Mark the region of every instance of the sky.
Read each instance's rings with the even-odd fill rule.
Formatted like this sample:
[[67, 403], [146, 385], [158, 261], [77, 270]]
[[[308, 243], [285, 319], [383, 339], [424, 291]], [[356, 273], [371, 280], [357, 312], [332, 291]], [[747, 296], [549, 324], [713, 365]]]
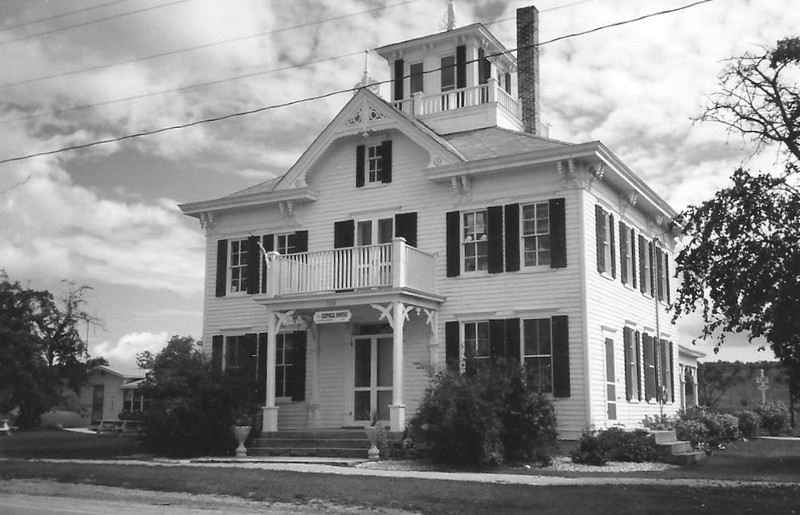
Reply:
[[[92, 356], [103, 356], [120, 372], [136, 373], [135, 355], [146, 350], [158, 352], [173, 334], [201, 337], [205, 238], [197, 220], [182, 215], [177, 204], [220, 197], [285, 173], [350, 98], [349, 92], [303, 102], [307, 98], [348, 90], [362, 78], [366, 50], [441, 31], [446, 0], [0, 0], [0, 265], [14, 282], [63, 295], [66, 280], [94, 288], [87, 296], [87, 310], [103, 320], [103, 327], [83, 328]], [[751, 144], [713, 124], [693, 122], [715, 87], [724, 59], [747, 52], [757, 53], [800, 28], [800, 9], [790, 0], [715, 0], [683, 10], [542, 45], [540, 70], [542, 121], [550, 125], [550, 137], [572, 142], [600, 140], [678, 211], [711, 197], [743, 162], [753, 169], [771, 169], [778, 155], [769, 149], [753, 158]], [[689, 0], [538, 0], [541, 42], [693, 3]], [[515, 48], [515, 10], [531, 1], [457, 0], [456, 25], [482, 22], [509, 48]], [[741, 335], [734, 335], [715, 356], [712, 344], [698, 342], [697, 348], [715, 359], [750, 361], [775, 358], [770, 351], [760, 352]], [[6, 162], [2, 161], [253, 110], [260, 112], [80, 149]], [[679, 322], [680, 343], [690, 345], [702, 326], [696, 318]], [[372, 51], [367, 56], [370, 74], [377, 80], [389, 79], [388, 65]]]

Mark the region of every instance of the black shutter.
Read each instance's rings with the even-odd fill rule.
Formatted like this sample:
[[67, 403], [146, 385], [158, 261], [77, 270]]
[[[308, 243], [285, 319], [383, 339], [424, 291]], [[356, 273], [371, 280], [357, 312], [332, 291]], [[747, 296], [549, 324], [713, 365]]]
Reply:
[[505, 257], [506, 261], [505, 263], [506, 271], [518, 271], [520, 268], [520, 246], [519, 221], [520, 217], [519, 212], [519, 204], [510, 204], [505, 206]]
[[459, 321], [451, 321], [445, 323], [445, 361], [448, 369], [458, 371], [460, 368], [460, 340]]
[[392, 140], [386, 140], [381, 143], [382, 167], [382, 183], [392, 183]]
[[459, 45], [456, 49], [456, 88], [460, 89], [466, 87], [467, 83], [466, 60], [466, 45]]
[[354, 238], [355, 224], [354, 220], [346, 220], [344, 221], [339, 221], [334, 223], [334, 249], [354, 247]]
[[307, 229], [302, 231], [297, 231], [293, 234], [294, 238], [294, 253], [300, 253], [308, 251], [308, 233]]
[[358, 145], [356, 149], [356, 187], [363, 187], [365, 183], [365, 145]]
[[636, 252], [636, 240], [635, 231], [631, 228], [629, 240], [631, 260], [631, 270], [630, 270], [632, 282], [632, 287], [635, 289], [637, 286], [637, 269], [636, 265], [637, 261]]
[[306, 361], [306, 344], [307, 340], [305, 331], [296, 331], [292, 333], [293, 350], [292, 355], [292, 366], [290, 367], [290, 376], [291, 397], [292, 401], [305, 401]]
[[503, 259], [503, 210], [502, 206], [492, 206], [487, 209], [488, 219], [487, 227], [488, 235], [488, 273], [494, 273], [503, 272], [504, 268]]
[[[270, 252], [274, 250], [274, 235], [272, 234], [262, 236], [262, 245], [266, 252]], [[261, 292], [266, 294], [267, 288], [267, 272], [266, 264], [264, 264], [263, 269], [261, 284]]]
[[663, 383], [662, 372], [663, 374], [661, 359], [663, 353], [661, 349], [663, 342], [659, 340], [657, 336], [652, 338], [653, 352], [654, 357], [653, 361], [654, 365], [655, 385], [655, 389], [656, 401], [660, 402], [662, 399], [662, 389]]
[[446, 214], [446, 271], [447, 277], [455, 277], [460, 275], [461, 258], [460, 255], [461, 240], [460, 235], [460, 211], [451, 211]]
[[404, 97], [404, 59], [398, 59], [394, 61], [394, 100], [402, 100]]
[[570, 397], [570, 379], [569, 346], [568, 317], [564, 315], [552, 317], [551, 321], [552, 325], [552, 332], [553, 372], [553, 393], [554, 397]]
[[612, 278], [616, 278], [616, 262], [615, 239], [615, 233], [614, 218], [613, 214], [609, 214], [608, 221], [608, 229], [609, 239], [608, 244], [610, 251], [610, 258], [611, 262], [610, 264]]
[[654, 245], [651, 240], [648, 244], [648, 259], [650, 267], [649, 273], [650, 277], [650, 293], [651, 297], [655, 297], [656, 294], [655, 289], [656, 278], [655, 273], [656, 272], [654, 264]]
[[674, 381], [674, 367], [673, 350], [674, 350], [672, 341], [668, 341], [669, 363], [669, 375], [668, 382], [669, 380], [670, 401], [674, 402], [675, 398], [675, 394], [674, 389], [675, 386]]
[[550, 232], [551, 258], [550, 268], [563, 268], [567, 266], [566, 237], [565, 202], [565, 198], [557, 198], [555, 199], [550, 199], [548, 208], [549, 212]]
[[636, 374], [637, 388], [638, 400], [641, 401], [643, 396], [642, 395], [642, 390], [641, 379], [642, 375], [641, 366], [642, 365], [641, 360], [642, 353], [641, 352], [641, 335], [639, 331], [635, 331], [634, 335], [635, 337], [636, 368]]
[[520, 336], [520, 330], [521, 322], [519, 318], [514, 318], [505, 320], [506, 357], [510, 362], [513, 361], [519, 363], [521, 359]]
[[631, 369], [630, 365], [631, 361], [631, 329], [626, 326], [623, 330], [624, 369], [626, 381], [626, 398], [629, 402], [632, 398], [632, 383], [633, 379], [631, 373]]
[[246, 288], [248, 294], [255, 294], [259, 293], [259, 275], [261, 258], [258, 245], [259, 237], [255, 236], [250, 236], [247, 240], [247, 275]]
[[226, 295], [227, 289], [227, 269], [228, 239], [223, 239], [218, 241], [216, 271], [216, 297], [222, 297]]
[[666, 252], [663, 254], [664, 258], [664, 272], [666, 292], [666, 302], [669, 304], [671, 301], [670, 297], [669, 268], [669, 264], [668, 255]]
[[625, 225], [621, 220], [619, 223], [619, 237], [620, 259], [621, 282], [626, 285], [629, 281], [628, 276], [628, 269], [626, 261], [626, 250], [629, 250], [628, 238], [629, 234]]
[[219, 376], [222, 372], [222, 356], [224, 337], [221, 335], [213, 335], [212, 338], [211, 369], [214, 375]]
[[597, 205], [595, 207], [596, 229], [596, 241], [597, 263], [597, 268], [600, 273], [606, 272], [605, 254], [604, 251], [604, 241], [605, 237], [604, 230], [604, 212], [601, 206]]
[[506, 358], [507, 352], [505, 336], [505, 320], [499, 319], [489, 320], [489, 335], [490, 355], [491, 359], [495, 359]]
[[411, 212], [409, 213], [401, 213], [395, 215], [395, 236], [404, 238], [408, 246], [417, 247], [417, 212]]
[[647, 249], [645, 240], [643, 236], [639, 234], [638, 238], [639, 254], [640, 291], [643, 293], [646, 293], [647, 283], [647, 279], [646, 272], [647, 274], [646, 265], [647, 261], [646, 250]]
[[267, 371], [266, 367], [267, 363], [267, 333], [258, 333], [258, 347], [257, 352], [258, 356], [257, 375], [256, 400], [259, 403], [265, 400], [266, 396], [266, 383]]

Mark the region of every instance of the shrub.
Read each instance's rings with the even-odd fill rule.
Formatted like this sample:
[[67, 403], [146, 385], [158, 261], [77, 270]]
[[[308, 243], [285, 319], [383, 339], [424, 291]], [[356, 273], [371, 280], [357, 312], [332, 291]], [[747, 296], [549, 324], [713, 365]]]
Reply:
[[[697, 447], [699, 443], [717, 446], [737, 440], [739, 436], [738, 420], [734, 415], [720, 413], [703, 407], [692, 407], [678, 412], [678, 421], [676, 425], [676, 434], [679, 439], [691, 441], [693, 446]], [[702, 431], [693, 424], [687, 424], [689, 421], [705, 426]]]
[[515, 462], [534, 462], [544, 465], [549, 465], [557, 450], [556, 416], [553, 404], [542, 393], [534, 393], [528, 388], [522, 375], [518, 373], [511, 376], [498, 413], [501, 424], [500, 439], [503, 445], [505, 460]]
[[741, 436], [752, 439], [760, 433], [762, 424], [761, 416], [754, 412], [749, 410], [744, 410], [736, 413], [736, 416], [738, 420], [739, 429]]
[[759, 407], [754, 411], [761, 417], [763, 431], [770, 436], [779, 436], [789, 433], [789, 426], [790, 416], [788, 408], [781, 402], [769, 402]]
[[676, 437], [680, 440], [689, 441], [694, 448], [698, 448], [702, 444], [706, 443], [708, 439], [708, 427], [702, 422], [695, 420], [691, 420], [681, 419], [676, 422]]
[[579, 442], [577, 450], [573, 452], [572, 457], [573, 462], [595, 465], [602, 465], [610, 460], [615, 461], [638, 462], [658, 460], [658, 450], [652, 434], [645, 430], [626, 431], [618, 426], [606, 429], [584, 434]]
[[599, 466], [605, 465], [608, 460], [608, 453], [606, 449], [603, 445], [597, 431], [593, 431], [588, 433], [583, 433], [578, 443], [577, 449], [572, 452], [572, 461], [578, 463]]
[[643, 427], [653, 430], [671, 430], [675, 428], [675, 421], [665, 414], [658, 415], [651, 417], [647, 415], [644, 418], [642, 422]]

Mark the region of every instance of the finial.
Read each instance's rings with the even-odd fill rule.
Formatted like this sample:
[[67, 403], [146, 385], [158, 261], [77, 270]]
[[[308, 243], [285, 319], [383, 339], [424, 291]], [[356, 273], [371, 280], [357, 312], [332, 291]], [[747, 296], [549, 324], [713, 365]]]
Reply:
[[453, 30], [456, 26], [455, 4], [455, 0], [449, 0], [448, 2], [447, 11], [445, 17], [445, 29], [448, 31]]
[[366, 88], [377, 95], [379, 95], [379, 83], [373, 79], [369, 76], [368, 66], [369, 50], [365, 50], [365, 58], [364, 69], [361, 81], [355, 84], [354, 88], [356, 93], [360, 88]]

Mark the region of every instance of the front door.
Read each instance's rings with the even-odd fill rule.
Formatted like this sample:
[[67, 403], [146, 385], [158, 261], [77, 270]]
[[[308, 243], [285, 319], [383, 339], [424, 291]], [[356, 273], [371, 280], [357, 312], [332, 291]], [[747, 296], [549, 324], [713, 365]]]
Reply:
[[92, 388], [92, 401], [91, 424], [98, 424], [103, 419], [104, 409], [104, 385], [94, 385]]
[[391, 280], [391, 247], [378, 247], [372, 246], [391, 243], [394, 229], [392, 217], [386, 219], [359, 221], [357, 224], [356, 245], [364, 249], [358, 249], [355, 261], [357, 269], [357, 287], [376, 287], [388, 285]]
[[609, 420], [617, 420], [616, 390], [615, 361], [614, 350], [614, 343], [612, 339], [606, 337], [605, 342], [606, 368], [607, 410], [607, 416]]
[[353, 414], [355, 423], [370, 423], [374, 413], [378, 420], [389, 421], [389, 406], [392, 401], [393, 367], [393, 338], [389, 336], [359, 336], [354, 339], [354, 407]]

